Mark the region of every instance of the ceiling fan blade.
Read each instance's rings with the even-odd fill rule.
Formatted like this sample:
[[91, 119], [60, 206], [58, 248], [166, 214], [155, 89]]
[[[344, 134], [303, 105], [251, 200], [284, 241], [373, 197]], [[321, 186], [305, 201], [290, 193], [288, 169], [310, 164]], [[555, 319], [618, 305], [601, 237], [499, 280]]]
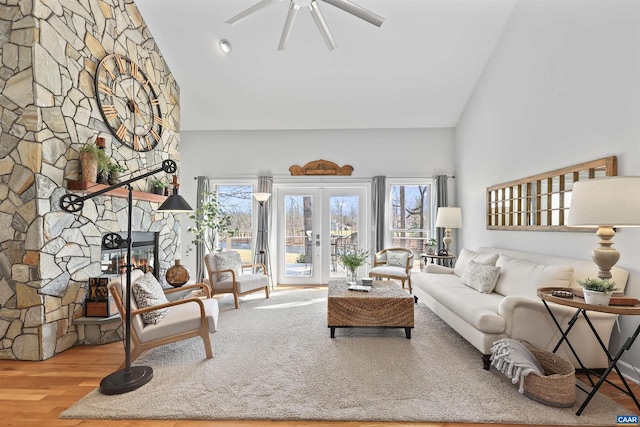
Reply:
[[327, 45], [330, 51], [336, 48], [336, 44], [328, 27], [321, 11], [316, 1], [317, 0], [312, 0], [308, 7], [313, 18]]
[[278, 48], [278, 50], [285, 50], [289, 38], [292, 31], [296, 16], [300, 7], [294, 2], [292, 0], [290, 3], [289, 9], [286, 20], [284, 25], [283, 30]]
[[382, 17], [360, 6], [355, 4], [348, 0], [323, 0], [323, 1], [343, 10], [374, 25], [380, 27], [386, 18]]
[[272, 4], [273, 4], [278, 2], [282, 0], [263, 0], [258, 3], [254, 5], [240, 13], [234, 16], [226, 21], [227, 24], [232, 25], [241, 21], [245, 19], [252, 14]]

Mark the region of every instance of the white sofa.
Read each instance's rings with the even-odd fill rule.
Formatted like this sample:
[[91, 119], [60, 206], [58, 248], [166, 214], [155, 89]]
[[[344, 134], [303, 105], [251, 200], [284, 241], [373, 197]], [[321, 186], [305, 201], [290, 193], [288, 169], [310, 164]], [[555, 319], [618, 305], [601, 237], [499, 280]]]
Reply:
[[[474, 252], [463, 248], [454, 269], [434, 264], [427, 264], [421, 273], [412, 273], [413, 292], [418, 301], [426, 305], [482, 353], [485, 370], [489, 368], [490, 349], [496, 340], [507, 337], [526, 340], [538, 348], [551, 351], [561, 337], [558, 329], [537, 294], [539, 287], [560, 286], [579, 287], [577, 280], [588, 277], [597, 277], [597, 268], [593, 262], [497, 248], [483, 247]], [[608, 360], [585, 320], [581, 315], [569, 335], [570, 342], [587, 368], [607, 368]], [[480, 268], [478, 264], [493, 265], [500, 267], [494, 291], [483, 293], [462, 283], [463, 275], [469, 285], [470, 273]], [[604, 313], [590, 312], [589, 316], [607, 348], [617, 316]], [[575, 312], [573, 308], [550, 303], [550, 307], [564, 329]], [[618, 292], [623, 292], [628, 278], [628, 272], [614, 266], [612, 273]], [[578, 367], [578, 362], [564, 342], [557, 353]]]

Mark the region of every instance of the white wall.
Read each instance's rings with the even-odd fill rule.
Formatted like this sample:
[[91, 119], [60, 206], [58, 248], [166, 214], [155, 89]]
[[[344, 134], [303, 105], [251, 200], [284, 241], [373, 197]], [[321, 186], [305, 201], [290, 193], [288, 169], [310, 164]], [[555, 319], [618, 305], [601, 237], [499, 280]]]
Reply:
[[[255, 131], [186, 131], [181, 133], [181, 149], [182, 169], [180, 173], [181, 193], [195, 208], [196, 198], [196, 183], [193, 179], [198, 176], [233, 178], [257, 178], [262, 171], [270, 172], [276, 181], [290, 176], [289, 167], [296, 165], [302, 166], [308, 162], [320, 159], [332, 161], [341, 166], [348, 164], [354, 167], [353, 178], [366, 179], [379, 175], [390, 177], [429, 177], [439, 174], [454, 174], [454, 153], [453, 128], [438, 129], [309, 130]], [[182, 234], [183, 262], [191, 271], [195, 272], [194, 251], [185, 254], [194, 236], [186, 231], [187, 223]]]
[[[590, 1], [582, 0], [543, 1], [521, 0], [517, 5], [456, 129], [456, 146], [457, 192], [463, 212], [462, 244], [470, 248], [486, 245], [548, 253], [589, 260], [591, 249], [597, 246], [597, 237], [590, 233], [566, 232], [522, 232], [485, 230], [485, 191], [488, 186], [612, 155], [618, 157], [618, 175], [640, 175], [640, 2], [633, 0]], [[626, 293], [640, 298], [640, 228], [620, 230], [613, 241], [622, 254], [618, 265], [631, 273]], [[640, 320], [632, 316], [621, 319], [623, 337], [631, 334]], [[640, 345], [636, 344], [627, 358], [633, 365], [640, 366]], [[615, 331], [612, 348], [618, 348], [621, 340]]]

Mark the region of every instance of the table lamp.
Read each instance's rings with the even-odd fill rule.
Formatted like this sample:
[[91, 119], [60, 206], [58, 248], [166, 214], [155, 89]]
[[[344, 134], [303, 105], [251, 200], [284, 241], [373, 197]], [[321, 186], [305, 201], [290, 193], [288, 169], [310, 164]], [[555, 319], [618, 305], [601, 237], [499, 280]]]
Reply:
[[600, 239], [598, 247], [592, 250], [591, 255], [594, 262], [598, 268], [598, 278], [607, 279], [612, 278], [611, 269], [617, 262], [620, 256], [619, 251], [612, 247], [615, 228], [640, 226], [640, 177], [630, 177], [607, 177], [575, 182], [572, 188], [570, 205], [567, 225], [571, 227], [598, 227], [596, 234]]
[[451, 232], [451, 228], [462, 228], [461, 208], [457, 207], [439, 207], [437, 212], [436, 227], [445, 228], [445, 236], [443, 241], [447, 255], [450, 255], [449, 248], [452, 242]]

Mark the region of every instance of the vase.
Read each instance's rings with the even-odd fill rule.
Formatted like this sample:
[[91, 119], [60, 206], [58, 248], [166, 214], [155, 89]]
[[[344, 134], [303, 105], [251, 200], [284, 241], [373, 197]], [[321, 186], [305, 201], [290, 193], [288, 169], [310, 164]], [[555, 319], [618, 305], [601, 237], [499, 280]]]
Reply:
[[175, 261], [175, 265], [168, 269], [165, 276], [167, 283], [174, 287], [178, 287], [182, 286], [187, 283], [190, 277], [189, 271], [186, 267], [181, 264], [181, 260], [177, 259]]
[[356, 284], [357, 284], [357, 267], [352, 269], [350, 267], [348, 270], [348, 277], [347, 282], [349, 285]]
[[120, 182], [120, 172], [114, 171], [113, 170], [110, 174], [109, 180], [108, 183], [112, 185], [116, 184]]
[[604, 306], [608, 306], [611, 298], [611, 294], [607, 293], [583, 289], [584, 300], [588, 304]]
[[98, 174], [97, 165], [97, 160], [95, 155], [89, 152], [81, 152], [80, 156], [81, 172], [81, 180], [84, 182], [90, 182], [94, 183], [97, 182], [97, 172]]

